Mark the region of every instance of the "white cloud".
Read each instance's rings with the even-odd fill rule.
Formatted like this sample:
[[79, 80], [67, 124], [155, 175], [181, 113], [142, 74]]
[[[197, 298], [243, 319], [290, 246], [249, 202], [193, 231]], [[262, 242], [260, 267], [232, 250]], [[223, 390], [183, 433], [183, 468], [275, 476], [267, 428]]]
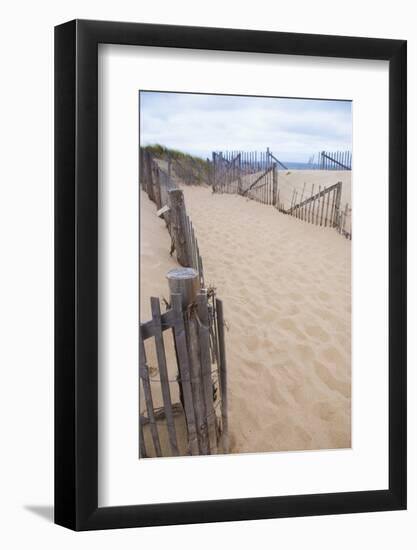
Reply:
[[255, 98], [240, 96], [226, 96], [146, 92], [141, 92], [141, 144], [158, 143], [205, 157], [215, 150], [264, 150], [268, 147], [286, 161], [306, 161], [309, 156], [321, 150], [340, 150], [351, 149], [352, 127], [351, 103], [327, 100], [311, 100], [276, 98]]

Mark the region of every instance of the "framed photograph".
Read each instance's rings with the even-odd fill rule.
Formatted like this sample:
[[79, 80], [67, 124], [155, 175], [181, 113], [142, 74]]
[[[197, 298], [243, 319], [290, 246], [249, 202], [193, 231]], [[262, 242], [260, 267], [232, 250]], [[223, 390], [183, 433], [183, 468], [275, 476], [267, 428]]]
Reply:
[[55, 28], [55, 522], [75, 530], [86, 530], [406, 509], [406, 41], [396, 40], [76, 20]]

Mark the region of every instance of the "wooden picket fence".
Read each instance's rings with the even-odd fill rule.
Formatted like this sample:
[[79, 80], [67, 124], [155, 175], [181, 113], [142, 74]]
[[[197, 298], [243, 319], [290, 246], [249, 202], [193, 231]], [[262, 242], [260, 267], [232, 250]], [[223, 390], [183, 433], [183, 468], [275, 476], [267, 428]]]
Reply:
[[286, 166], [280, 162], [267, 148], [267, 152], [252, 152], [238, 151], [216, 152], [212, 152], [212, 185], [214, 192], [238, 194], [245, 195], [249, 198], [268, 204], [272, 204], [274, 194], [273, 187], [277, 185], [278, 171], [279, 166], [286, 170]]
[[247, 189], [241, 192], [242, 195], [261, 203], [269, 205], [277, 205], [278, 173], [276, 164], [273, 164], [269, 167], [248, 186]]
[[322, 151], [318, 153], [317, 158], [318, 159], [316, 168], [322, 170], [352, 170], [352, 155], [351, 151], [335, 151], [331, 152], [327, 151]]
[[[216, 298], [214, 289], [205, 289], [203, 265], [192, 222], [186, 211], [183, 191], [177, 187], [173, 177], [173, 166], [154, 158], [145, 149], [140, 149], [139, 173], [141, 186], [158, 208], [157, 214], [164, 219], [171, 238], [171, 255], [175, 250], [177, 261], [181, 267], [168, 272], [170, 303], [166, 311], [161, 314], [161, 304], [159, 298], [151, 297], [152, 320], [140, 324], [139, 334], [140, 356], [139, 376], [141, 392], [139, 422], [139, 457], [151, 457], [227, 453], [229, 448], [228, 435], [226, 358], [222, 301]], [[147, 351], [156, 356], [157, 368], [150, 366]], [[157, 386], [163, 406], [155, 406], [154, 397]], [[173, 389], [179, 390], [179, 402], [172, 402]], [[155, 370], [159, 373], [156, 377], [152, 374]]]
[[194, 228], [186, 209], [183, 191], [177, 188], [171, 173], [172, 165], [168, 163], [167, 171], [163, 169], [156, 159], [147, 151], [141, 148], [140, 153], [139, 175], [142, 188], [147, 192], [148, 196], [156, 205], [158, 209], [158, 215], [164, 219], [171, 238], [171, 255], [175, 250], [177, 261], [181, 266], [194, 268], [198, 272], [201, 283], [204, 287], [204, 277], [203, 264]]
[[342, 182], [339, 182], [327, 188], [319, 189], [319, 193], [313, 194], [308, 198], [296, 204], [296, 196], [294, 193], [293, 202], [290, 209], [285, 212], [303, 221], [325, 227], [332, 227], [347, 238], [351, 239], [351, 210], [347, 203], [343, 211], [341, 208]]
[[[144, 396], [145, 410], [140, 412], [139, 425], [139, 440], [140, 458], [151, 457], [189, 455], [203, 455], [229, 452], [228, 433], [226, 357], [225, 353], [223, 307], [221, 300], [215, 298], [214, 293], [207, 294], [206, 290], [200, 290], [192, 303], [184, 304], [183, 296], [178, 293], [171, 293], [171, 303], [166, 313], [161, 313], [159, 298], [151, 297], [152, 320], [140, 325], [140, 374], [141, 388]], [[151, 376], [144, 342], [154, 339], [159, 377]], [[155, 409], [153, 395], [155, 384], [159, 386], [163, 401], [163, 407]], [[171, 354], [170, 359], [175, 365], [169, 364], [165, 348], [166, 338], [171, 338], [176, 354]], [[171, 386], [176, 385], [179, 390], [180, 402], [172, 403]], [[182, 430], [186, 434], [185, 438], [177, 437], [177, 432]], [[175, 379], [170, 379], [169, 373], [174, 371], [178, 373]]]
[[[289, 207], [289, 198], [285, 201], [280, 196], [279, 169], [287, 170], [286, 166], [268, 150], [258, 154], [239, 151], [213, 153], [213, 191], [219, 193], [231, 193], [238, 194], [267, 205], [275, 206], [278, 211], [315, 225], [334, 228], [348, 239], [352, 238], [351, 208], [349, 204], [341, 205], [342, 189], [342, 182], [338, 182], [326, 188], [319, 187], [318, 192], [314, 192], [314, 184], [309, 197], [305, 198], [305, 183], [302, 190], [292, 189], [291, 203]], [[331, 169], [335, 167], [341, 170], [348, 170], [351, 165], [351, 156], [350, 152], [327, 153], [323, 151], [320, 156], [323, 169]]]

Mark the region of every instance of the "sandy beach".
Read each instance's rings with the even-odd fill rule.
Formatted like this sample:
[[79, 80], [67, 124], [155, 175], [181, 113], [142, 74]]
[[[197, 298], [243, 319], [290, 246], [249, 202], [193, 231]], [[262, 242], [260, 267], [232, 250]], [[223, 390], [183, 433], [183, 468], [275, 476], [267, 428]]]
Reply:
[[[279, 212], [274, 207], [264, 205], [237, 195], [213, 194], [210, 188], [202, 186], [183, 186], [186, 206], [195, 228], [204, 265], [206, 284], [215, 287], [219, 298], [223, 299], [227, 329], [226, 336], [229, 388], [229, 409], [230, 453], [344, 448], [350, 447], [351, 369], [351, 332], [350, 328], [351, 298], [350, 268], [351, 264], [351, 243], [331, 229], [308, 224]], [[149, 296], [167, 297], [166, 272], [177, 264], [169, 255], [170, 237], [163, 221], [156, 217], [156, 207], [141, 190], [141, 322], [150, 319]], [[149, 349], [149, 362], [151, 367], [155, 362]], [[177, 389], [174, 382], [172, 388], [175, 402]], [[333, 178], [339, 174], [326, 172]], [[171, 375], [174, 363], [170, 360]]]

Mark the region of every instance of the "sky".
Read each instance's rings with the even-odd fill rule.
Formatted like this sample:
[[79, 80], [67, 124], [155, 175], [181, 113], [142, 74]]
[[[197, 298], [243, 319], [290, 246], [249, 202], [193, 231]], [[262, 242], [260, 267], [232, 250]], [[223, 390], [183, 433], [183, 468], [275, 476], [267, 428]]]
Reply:
[[272, 153], [284, 162], [307, 162], [310, 157], [322, 150], [331, 151], [352, 150], [352, 113], [350, 101], [319, 100], [288, 98], [276, 98], [140, 91], [140, 141], [142, 146], [156, 143], [204, 158], [210, 157], [213, 151], [241, 150], [246, 151], [265, 151], [268, 146]]

